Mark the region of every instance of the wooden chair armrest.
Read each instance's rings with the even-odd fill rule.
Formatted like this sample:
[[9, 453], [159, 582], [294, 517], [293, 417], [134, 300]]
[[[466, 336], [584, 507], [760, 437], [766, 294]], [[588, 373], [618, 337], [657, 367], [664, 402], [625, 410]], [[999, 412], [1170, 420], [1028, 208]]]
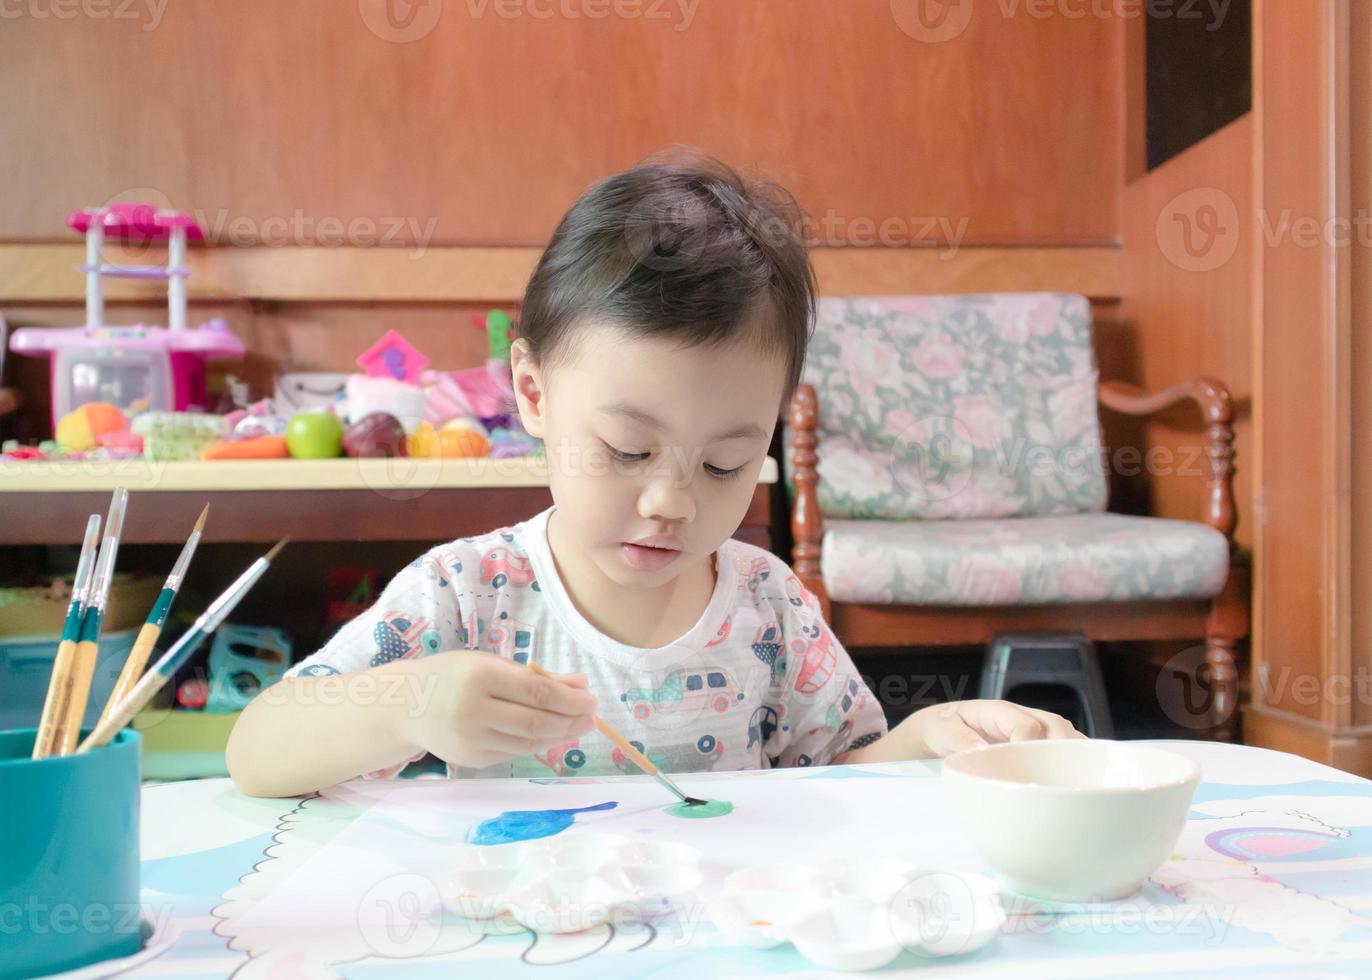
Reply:
[[1205, 479], [1209, 495], [1204, 522], [1222, 533], [1230, 542], [1231, 552], [1235, 549], [1234, 532], [1238, 521], [1234, 490], [1234, 455], [1233, 402], [1228, 388], [1220, 381], [1209, 378], [1200, 378], [1179, 383], [1162, 391], [1150, 394], [1123, 382], [1107, 382], [1100, 385], [1099, 402], [1110, 410], [1136, 417], [1155, 415], [1186, 401], [1193, 401], [1199, 408], [1206, 427], [1206, 454], [1209, 464]]
[[792, 568], [803, 584], [818, 596], [824, 596], [819, 560], [823, 529], [823, 519], [818, 500], [818, 456], [817, 452], [819, 407], [813, 384], [801, 382], [790, 401], [788, 422], [792, 430], [791, 440], [794, 489], [791, 522], [793, 541]]
[[0, 416], [8, 414], [17, 410], [22, 403], [21, 395], [17, 389], [9, 388], [0, 388]]

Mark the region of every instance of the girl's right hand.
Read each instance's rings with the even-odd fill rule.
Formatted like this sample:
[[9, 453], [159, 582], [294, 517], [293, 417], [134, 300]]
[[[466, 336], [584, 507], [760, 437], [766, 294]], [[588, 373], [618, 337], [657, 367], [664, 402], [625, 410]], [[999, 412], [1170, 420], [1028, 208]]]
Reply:
[[595, 697], [586, 690], [587, 682], [583, 675], [540, 676], [528, 668], [488, 653], [463, 650], [440, 653], [410, 662], [419, 682], [406, 685], [410, 694], [396, 723], [402, 738], [448, 763], [462, 767], [479, 768], [560, 745], [587, 733], [594, 727]]

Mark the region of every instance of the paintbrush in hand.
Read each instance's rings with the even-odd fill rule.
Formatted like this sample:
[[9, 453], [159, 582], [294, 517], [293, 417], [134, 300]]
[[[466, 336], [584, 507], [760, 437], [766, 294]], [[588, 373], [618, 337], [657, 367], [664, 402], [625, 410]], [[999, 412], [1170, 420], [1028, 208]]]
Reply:
[[[649, 759], [618, 732], [597, 715], [592, 717], [596, 728], [646, 774], [651, 776], [671, 792], [684, 804], [690, 806], [703, 805], [706, 801], [688, 796]], [[528, 665], [532, 671], [540, 676], [556, 680], [553, 676], [540, 666], [530, 661]]]

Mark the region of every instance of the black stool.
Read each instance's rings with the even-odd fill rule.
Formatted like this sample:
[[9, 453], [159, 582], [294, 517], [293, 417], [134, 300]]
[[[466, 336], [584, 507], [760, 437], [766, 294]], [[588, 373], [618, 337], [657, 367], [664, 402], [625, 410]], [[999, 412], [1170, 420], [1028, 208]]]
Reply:
[[1064, 685], [1074, 693], [1083, 713], [1086, 734], [1094, 738], [1114, 738], [1114, 730], [1103, 680], [1092, 642], [1080, 633], [999, 634], [988, 645], [980, 686], [980, 697], [984, 699], [1008, 699], [1016, 688], [1029, 684]]

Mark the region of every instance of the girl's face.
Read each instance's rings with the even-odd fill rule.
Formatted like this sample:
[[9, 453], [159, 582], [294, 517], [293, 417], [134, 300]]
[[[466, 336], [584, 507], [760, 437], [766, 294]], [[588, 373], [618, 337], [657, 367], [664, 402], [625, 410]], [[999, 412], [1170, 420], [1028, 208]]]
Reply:
[[616, 326], [588, 325], [578, 327], [565, 352], [545, 369], [534, 360], [526, 341], [516, 341], [512, 355], [514, 382], [522, 422], [530, 433], [545, 440], [560, 538], [616, 585], [655, 589], [704, 562], [736, 531], [749, 506], [776, 422], [786, 379], [786, 364], [781, 354], [764, 354], [749, 345], [683, 347], [672, 338], [634, 337]]

